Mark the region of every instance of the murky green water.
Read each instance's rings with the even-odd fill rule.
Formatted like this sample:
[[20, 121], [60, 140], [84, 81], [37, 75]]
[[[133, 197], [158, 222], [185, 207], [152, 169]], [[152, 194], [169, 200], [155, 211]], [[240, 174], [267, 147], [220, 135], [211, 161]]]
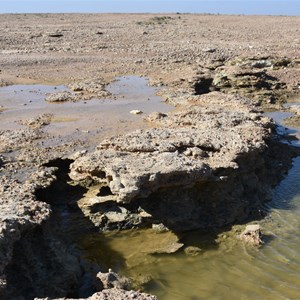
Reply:
[[144, 283], [144, 288], [147, 292], [157, 295], [160, 300], [207, 299], [300, 299], [300, 185], [300, 158], [295, 158], [294, 165], [288, 175], [274, 191], [273, 199], [266, 207], [270, 212], [267, 218], [259, 222], [267, 239], [266, 243], [259, 249], [243, 246], [236, 237], [241, 227], [236, 227], [228, 232], [207, 234], [196, 232], [183, 236], [181, 240], [187, 245], [196, 246], [203, 250], [195, 256], [189, 256], [182, 250], [175, 254], [149, 254], [160, 240], [166, 238], [166, 233], [157, 233], [145, 230], [110, 234], [100, 240], [98, 236], [90, 237], [85, 241], [86, 250], [93, 249], [91, 256], [95, 260], [102, 260], [108, 254], [97, 251], [103, 242], [114, 253], [107, 261], [110, 267], [130, 277], [138, 284]]
[[[161, 233], [151, 230], [144, 230], [113, 233], [105, 235], [97, 233], [86, 235], [79, 245], [88, 259], [97, 262], [105, 268], [110, 268], [132, 278], [136, 288], [142, 288], [147, 292], [157, 295], [160, 300], [233, 299], [300, 299], [300, 158], [294, 159], [294, 165], [288, 175], [274, 191], [273, 200], [264, 207], [269, 212], [267, 217], [259, 222], [266, 237], [266, 243], [259, 249], [246, 247], [238, 240], [237, 236], [243, 227], [237, 226], [226, 232], [193, 232], [179, 237], [181, 242], [188, 246], [197, 247], [198, 251], [187, 256], [184, 247], [174, 254], [160, 254], [175, 243], [176, 237], [170, 233]], [[66, 212], [60, 208], [59, 213], [65, 222], [60, 228], [68, 230], [88, 226], [80, 223], [77, 214], [72, 226], [66, 223], [72, 221], [70, 215], [62, 215]], [[124, 78], [129, 82], [122, 83], [120, 88], [132, 90], [132, 80]], [[160, 107], [159, 99], [155, 99], [145, 111]], [[135, 103], [130, 102], [130, 106], [126, 107], [126, 117], [134, 118], [128, 114], [129, 109], [138, 107], [139, 102]], [[13, 119], [8, 109], [1, 117], [12, 123]], [[39, 112], [39, 107], [34, 100], [40, 100], [40, 95], [33, 93], [34, 97], [30, 105], [37, 105], [37, 110], [33, 113]], [[91, 100], [88, 104], [82, 105], [92, 109], [95, 101]], [[121, 103], [108, 103], [107, 106], [119, 106]], [[290, 129], [289, 134], [299, 134], [296, 130]], [[125, 93], [124, 104], [128, 104], [126, 99], [131, 97]], [[64, 107], [78, 105], [76, 104], [64, 104]], [[43, 106], [55, 107], [43, 102]], [[278, 114], [277, 119], [281, 120], [282, 114]], [[86, 221], [86, 217], [82, 216], [80, 220]], [[281, 128], [283, 134], [289, 132]], [[140, 91], [146, 95], [149, 91]], [[25, 107], [24, 103], [20, 103], [20, 107]], [[106, 106], [102, 103], [101, 109]], [[45, 112], [42, 106], [41, 111]]]
[[[272, 300], [283, 299], [300, 299], [300, 157], [294, 159], [293, 166], [286, 177], [276, 188], [273, 192], [273, 200], [266, 204], [264, 208], [268, 213], [266, 218], [258, 222], [261, 226], [265, 239], [265, 244], [258, 249], [243, 245], [237, 237], [244, 226], [235, 226], [226, 232], [193, 232], [180, 237], [180, 241], [187, 246], [193, 246], [202, 249], [195, 255], [187, 255], [183, 248], [174, 254], [150, 254], [156, 246], [160, 247], [160, 241], [168, 239], [167, 233], [159, 233], [149, 230], [133, 231], [109, 234], [100, 238], [98, 234], [86, 238], [83, 244], [88, 256], [99, 262], [106, 258], [107, 266], [131, 278], [137, 286], [143, 286], [144, 291], [157, 295], [160, 300], [207, 299], [245, 299], [268, 299]], [[113, 254], [108, 257], [108, 250], [100, 255], [101, 245], [105, 245]], [[295, 134], [295, 129], [289, 129], [289, 134]], [[293, 143], [299, 145], [299, 140]], [[281, 117], [281, 114], [272, 116]], [[285, 128], [279, 128], [282, 132]]]

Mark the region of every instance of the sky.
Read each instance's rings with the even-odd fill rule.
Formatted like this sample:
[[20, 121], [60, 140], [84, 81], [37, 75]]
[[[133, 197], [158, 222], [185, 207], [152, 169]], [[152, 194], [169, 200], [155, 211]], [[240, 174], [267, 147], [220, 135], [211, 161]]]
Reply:
[[145, 12], [162, 13], [172, 12], [189, 13], [238, 14], [275, 15], [295, 15], [300, 16], [300, 0], [210, 0], [122, 0], [59, 0], [0, 0], [0, 13], [75, 13], [79, 12], [86, 13], [141, 13]]

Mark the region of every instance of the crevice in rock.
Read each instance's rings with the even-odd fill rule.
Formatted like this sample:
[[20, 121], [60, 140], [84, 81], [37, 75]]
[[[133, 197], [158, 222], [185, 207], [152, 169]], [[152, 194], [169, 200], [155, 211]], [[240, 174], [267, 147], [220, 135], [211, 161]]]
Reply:
[[204, 78], [199, 78], [195, 83], [194, 85], [195, 95], [199, 95], [206, 94], [213, 91], [218, 91], [219, 89], [214, 86], [213, 82], [213, 78], [209, 78], [203, 77]]
[[97, 177], [101, 179], [105, 179], [106, 177], [106, 173], [104, 171], [100, 170], [95, 170], [91, 172], [91, 175]]
[[113, 195], [109, 186], [103, 186], [101, 187], [99, 192], [96, 196], [102, 197], [106, 196]]
[[[88, 297], [98, 291], [95, 279], [98, 272], [103, 272], [114, 266], [112, 261], [104, 256], [102, 261], [92, 262], [84, 257], [79, 247], [81, 238], [95, 233], [100, 234], [93, 223], [86, 217], [78, 206], [77, 201], [82, 198], [87, 189], [70, 183], [69, 167], [73, 160], [56, 159], [46, 164], [47, 167], [56, 167], [55, 175], [58, 179], [46, 188], [36, 190], [36, 200], [46, 202], [51, 205], [52, 213], [51, 217], [40, 226], [23, 233], [19, 241], [14, 245], [13, 256], [11, 261], [4, 271], [7, 277], [7, 291], [10, 299], [20, 299], [31, 300], [37, 297], [46, 297], [57, 298], [68, 297], [73, 298]], [[121, 256], [103, 244], [102, 251], [116, 258], [120, 267], [123, 260]]]
[[92, 213], [99, 213], [113, 212], [113, 211], [118, 213], [122, 211], [115, 201], [104, 201], [106, 202], [94, 204], [91, 208], [90, 211]]

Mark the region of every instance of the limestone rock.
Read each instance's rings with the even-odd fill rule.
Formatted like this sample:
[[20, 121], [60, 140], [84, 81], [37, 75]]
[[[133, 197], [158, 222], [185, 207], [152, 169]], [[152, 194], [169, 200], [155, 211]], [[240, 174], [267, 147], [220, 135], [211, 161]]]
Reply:
[[198, 255], [201, 254], [202, 251], [203, 250], [198, 247], [193, 246], [189, 246], [185, 248], [184, 251], [187, 256], [191, 256], [193, 257]]
[[53, 93], [49, 94], [45, 99], [45, 101], [50, 102], [59, 102], [74, 101], [75, 99], [75, 95], [70, 92], [66, 91], [62, 92]]
[[154, 112], [150, 114], [146, 117], [144, 119], [151, 122], [162, 119], [163, 118], [167, 117], [167, 114], [162, 113], [158, 112]]
[[89, 178], [107, 185], [110, 189], [112, 194], [117, 196], [117, 201], [128, 203], [137, 198], [145, 198], [159, 189], [190, 186], [197, 184], [196, 183], [215, 180], [211, 172], [217, 168], [237, 168], [235, 161], [240, 155], [256, 150], [262, 151], [265, 146], [264, 139], [268, 134], [264, 122], [260, 122], [259, 115], [250, 113], [246, 106], [242, 104], [238, 107], [231, 107], [231, 111], [220, 107], [225, 103], [229, 106], [234, 106], [236, 102], [229, 100], [237, 100], [238, 98], [217, 93], [212, 93], [209, 97], [216, 105], [219, 100], [219, 106], [215, 105], [211, 108], [206, 106], [207, 96], [198, 99], [198, 103], [189, 104], [184, 106], [181, 111], [173, 113], [159, 121], [157, 128], [138, 130], [132, 133], [107, 139], [102, 142], [94, 153], [78, 158], [71, 166], [70, 176], [77, 181]]
[[102, 284], [102, 288], [98, 290], [115, 288], [129, 290], [131, 284], [129, 279], [109, 270], [109, 272], [108, 273], [104, 273], [100, 272], [97, 274], [97, 279], [100, 280], [101, 284], [100, 283], [99, 288]]
[[105, 81], [101, 78], [93, 78], [91, 79], [87, 79], [79, 81], [78, 81], [68, 84], [68, 88], [73, 91], [76, 92], [82, 92], [84, 96], [85, 99], [97, 98], [101, 98], [109, 96], [111, 94], [105, 89], [106, 85]]
[[240, 239], [244, 241], [246, 243], [253, 246], [258, 246], [262, 244], [263, 243], [261, 239], [261, 232], [260, 225], [256, 224], [252, 225], [247, 225], [245, 229], [240, 235]]
[[25, 125], [29, 127], [34, 129], [36, 128], [40, 128], [44, 126], [49, 125], [53, 116], [53, 114], [43, 114], [36, 117], [25, 120], [20, 120], [19, 123], [23, 125]]
[[272, 75], [269, 70], [273, 69], [279, 62], [275, 59], [245, 58], [243, 59], [231, 60], [226, 64], [216, 69], [211, 84], [212, 88], [220, 91], [234, 93], [248, 96], [256, 100], [259, 104], [264, 103], [269, 103], [280, 102], [284, 97], [284, 92], [287, 88], [285, 83], [280, 81], [280, 80]]
[[[128, 206], [141, 207], [151, 218], [152, 223], [162, 223], [171, 230], [188, 230], [213, 226], [222, 226], [247, 215], [250, 206], [258, 202], [268, 194], [269, 189], [265, 182], [264, 172], [265, 164], [262, 154], [267, 148], [266, 140], [271, 136], [272, 123], [255, 110], [249, 99], [215, 92], [199, 96], [190, 97], [172, 113], [153, 122], [153, 128], [138, 130], [124, 135], [108, 138], [101, 142], [94, 152], [77, 158], [71, 165], [70, 177], [75, 181], [84, 182], [88, 180], [105, 186], [109, 193], [104, 196], [98, 195], [97, 199], [100, 209], [103, 201], [116, 201], [119, 209], [113, 209], [111, 213], [97, 211], [97, 215], [91, 212], [90, 219], [98, 225], [113, 216], [120, 217], [126, 216], [126, 220], [134, 220], [129, 216], [137, 215], [136, 209]], [[145, 224], [143, 217], [139, 214], [139, 222], [131, 222], [133, 227]], [[123, 220], [120, 226], [128, 229], [129, 222]], [[123, 212], [126, 206], [126, 215], [116, 215], [115, 211]], [[258, 177], [256, 172], [259, 168], [262, 177]]]
[[140, 110], [132, 110], [131, 109], [130, 114], [135, 114], [136, 115], [144, 113]]
[[106, 289], [100, 292], [94, 294], [90, 297], [86, 298], [79, 298], [75, 299], [71, 298], [55, 298], [57, 299], [49, 298], [35, 298], [35, 300], [109, 300], [157, 300], [157, 297], [152, 295], [147, 294], [134, 291], [126, 291], [121, 289], [115, 288], [111, 288], [113, 289]]
[[[1, 209], [0, 214], [0, 276], [2, 276], [6, 265], [9, 263], [13, 253], [13, 247], [15, 242], [20, 239], [22, 232], [33, 228], [39, 225], [50, 216], [50, 207], [48, 204], [36, 201], [34, 195], [34, 185], [19, 184], [17, 181], [13, 181], [3, 176], [0, 179], [0, 205]], [[5, 279], [3, 276], [1, 280], [2, 285], [5, 285]], [[4, 287], [0, 285], [0, 290]]]
[[23, 147], [33, 141], [40, 138], [42, 134], [39, 130], [21, 129], [19, 130], [0, 130], [0, 151], [3, 152], [19, 149], [19, 148]]

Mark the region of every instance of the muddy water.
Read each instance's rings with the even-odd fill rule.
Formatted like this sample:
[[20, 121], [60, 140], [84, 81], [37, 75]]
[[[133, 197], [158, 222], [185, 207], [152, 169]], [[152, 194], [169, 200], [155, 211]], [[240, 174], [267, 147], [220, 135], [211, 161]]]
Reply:
[[[162, 247], [162, 241], [173, 237], [168, 233], [159, 233], [149, 230], [121, 232], [104, 235], [93, 232], [81, 238], [79, 246], [86, 258], [108, 268], [121, 272], [132, 279], [136, 286], [142, 286], [144, 290], [157, 295], [160, 300], [235, 299], [276, 299], [300, 299], [300, 162], [300, 158], [295, 158], [293, 167], [288, 175], [274, 191], [273, 200], [262, 208], [269, 212], [267, 218], [259, 222], [262, 227], [266, 242], [260, 249], [246, 248], [235, 238], [241, 229], [237, 226], [225, 232], [194, 232], [178, 237], [187, 246], [197, 247], [198, 251], [187, 254], [183, 249], [174, 254], [152, 254]], [[97, 137], [108, 135], [115, 130], [122, 132], [140, 125], [141, 116], [133, 116], [128, 113], [133, 109], [141, 109], [146, 113], [154, 111], [166, 112], [171, 108], [161, 103], [159, 97], [154, 96], [152, 89], [146, 86], [146, 80], [135, 77], [122, 77], [109, 87], [117, 99], [95, 100], [85, 102], [56, 104], [46, 103], [43, 99], [46, 93], [53, 91], [55, 87], [35, 86], [13, 86], [0, 89], [1, 104], [5, 110], [0, 114], [1, 128], [14, 128], [23, 127], [15, 122], [22, 118], [30, 118], [42, 113], [53, 113], [56, 119], [44, 129], [55, 135], [73, 136], [75, 131], [79, 134]], [[294, 129], [281, 128], [279, 133], [288, 133], [296, 136], [300, 133]], [[60, 213], [65, 225], [71, 219], [63, 209]], [[272, 117], [278, 121], [287, 116], [280, 113], [273, 113]], [[62, 85], [54, 90], [64, 90]], [[95, 124], [99, 124], [99, 128], [95, 129]], [[74, 223], [78, 228], [78, 220]]]
[[[55, 103], [50, 103], [44, 100], [46, 95], [50, 93], [69, 90], [64, 86], [28, 85], [16, 85], [0, 88], [0, 108], [2, 111], [0, 115], [0, 129], [12, 129], [25, 128], [18, 121], [32, 118], [45, 113], [54, 115], [50, 124], [43, 129], [54, 137], [58, 137], [56, 143], [54, 139], [45, 143], [46, 146], [52, 146], [75, 138], [78, 139], [88, 140], [88, 144], [93, 145], [103, 138], [115, 134], [119, 134], [141, 128], [146, 126], [142, 119], [145, 115], [155, 111], [162, 112], [169, 112], [173, 107], [162, 102], [162, 98], [155, 95], [156, 89], [148, 86], [147, 79], [135, 76], [124, 76], [118, 78], [106, 88], [113, 94], [109, 99], [94, 99], [86, 101]], [[130, 110], [142, 110], [144, 114], [140, 115], [131, 115]]]
[[[266, 241], [265, 245], [259, 249], [248, 248], [242, 245], [235, 238], [239, 228], [218, 234], [213, 232], [208, 233], [194, 232], [180, 238], [187, 246], [196, 246], [202, 250], [198, 255], [190, 256], [183, 251], [170, 255], [156, 255], [146, 254], [160, 236], [147, 231], [110, 234], [103, 242], [123, 257], [124, 262], [121, 266], [113, 259], [111, 267], [118, 269], [139, 284], [146, 282], [144, 287], [147, 292], [155, 294], [162, 300], [180, 299], [271, 299], [300, 299], [300, 230], [300, 157], [294, 160], [294, 166], [287, 177], [274, 191], [273, 200], [264, 208], [270, 211], [268, 217], [260, 222]], [[100, 247], [100, 242], [95, 237], [91, 240], [86, 242], [85, 249], [88, 251], [93, 250], [93, 259], [97, 259], [97, 247]]]
[[[143, 286], [145, 291], [157, 295], [160, 300], [207, 299], [252, 299], [286, 299], [300, 299], [300, 161], [300, 157], [294, 160], [293, 166], [288, 175], [277, 187], [273, 193], [273, 200], [262, 208], [269, 213], [265, 219], [258, 222], [262, 227], [265, 243], [261, 248], [257, 249], [242, 245], [236, 237], [243, 227], [235, 226], [226, 232], [193, 232], [179, 237], [186, 246], [198, 247], [198, 251], [189, 254], [183, 249], [174, 254], [153, 254], [153, 247], [166, 237], [166, 233], [156, 233], [151, 230], [147, 230], [113, 233], [101, 238], [94, 235], [85, 238], [81, 245], [87, 256], [94, 260], [101, 262], [104, 258], [99, 250], [104, 243], [122, 258], [122, 262], [114, 257], [109, 258], [112, 268], [130, 277], [137, 286]], [[280, 113], [273, 113], [272, 117], [278, 121], [287, 116]], [[293, 129], [280, 128], [280, 132], [293, 134], [298, 133]], [[294, 145], [299, 145], [299, 141], [295, 141]]]

